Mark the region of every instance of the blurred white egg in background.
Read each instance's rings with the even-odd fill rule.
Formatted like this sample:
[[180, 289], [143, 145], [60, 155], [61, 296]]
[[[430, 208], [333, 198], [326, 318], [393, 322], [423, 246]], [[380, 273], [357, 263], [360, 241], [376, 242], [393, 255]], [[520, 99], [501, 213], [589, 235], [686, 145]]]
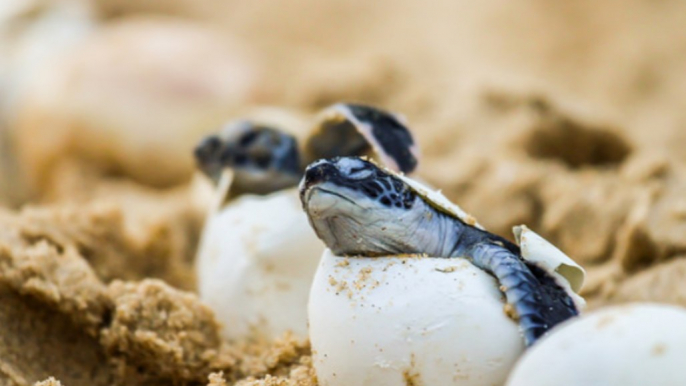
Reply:
[[579, 386], [642, 386], [646, 385], [677, 386], [686, 385], [686, 310], [680, 307], [658, 304], [640, 303], [605, 308], [567, 322], [550, 335], [537, 343], [524, 355], [511, 374], [506, 386]]

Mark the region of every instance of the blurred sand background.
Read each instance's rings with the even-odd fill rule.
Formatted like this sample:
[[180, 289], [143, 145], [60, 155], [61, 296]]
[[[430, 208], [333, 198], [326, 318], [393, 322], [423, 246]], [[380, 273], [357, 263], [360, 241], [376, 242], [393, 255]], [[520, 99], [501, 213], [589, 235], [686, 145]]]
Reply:
[[229, 119], [253, 114], [266, 106], [276, 106], [306, 117], [337, 101], [368, 102], [406, 115], [424, 153], [419, 175], [441, 189], [492, 231], [509, 237], [513, 225], [524, 223], [550, 240], [587, 268], [590, 276], [584, 291], [591, 307], [642, 299], [686, 305], [686, 73], [686, 0], [549, 2], [540, 0], [434, 1], [258, 1], [13, 0], [0, 4], [0, 322], [0, 385], [29, 385], [53, 375], [66, 385], [207, 384], [210, 372], [213, 386], [240, 381], [242, 385], [313, 385], [308, 344], [290, 339], [242, 347], [221, 342], [214, 315], [195, 298], [192, 263], [203, 214], [190, 183], [193, 171], [191, 151], [197, 140]]

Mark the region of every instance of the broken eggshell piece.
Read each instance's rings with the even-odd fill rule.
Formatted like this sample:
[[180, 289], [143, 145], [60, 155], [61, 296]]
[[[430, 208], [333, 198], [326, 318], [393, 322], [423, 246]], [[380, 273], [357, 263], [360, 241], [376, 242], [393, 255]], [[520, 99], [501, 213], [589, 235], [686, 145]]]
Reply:
[[639, 303], [611, 307], [599, 310], [568, 321], [528, 350], [518, 363], [509, 378], [506, 386], [567, 386], [590, 385], [615, 386], [641, 386], [645, 385], [678, 386], [686, 385], [686, 309], [676, 306], [660, 304]]
[[463, 259], [412, 257], [347, 258], [335, 256], [327, 249], [323, 255], [311, 288], [309, 306], [310, 337], [313, 353], [313, 364], [320, 386], [374, 385], [403, 386], [408, 384], [477, 386], [502, 384], [514, 363], [524, 350], [524, 343], [516, 322], [509, 318], [504, 311], [505, 303], [495, 278]]
[[540, 236], [523, 225], [513, 227], [513, 231], [517, 244], [520, 246], [522, 258], [527, 261], [533, 262], [553, 276], [559, 285], [566, 289], [568, 293], [579, 309], [582, 309], [585, 305], [585, 300], [577, 294], [581, 289], [585, 280], [586, 273], [584, 269], [556, 247]]

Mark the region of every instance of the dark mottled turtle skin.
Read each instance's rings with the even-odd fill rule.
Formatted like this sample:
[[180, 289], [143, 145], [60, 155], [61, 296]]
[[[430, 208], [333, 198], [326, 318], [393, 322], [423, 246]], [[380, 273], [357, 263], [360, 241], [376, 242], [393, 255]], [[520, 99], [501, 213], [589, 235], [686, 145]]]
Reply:
[[373, 150], [383, 163], [391, 169], [410, 174], [417, 166], [418, 153], [416, 144], [409, 130], [397, 116], [374, 107], [356, 104], [337, 104], [323, 110], [315, 128], [301, 150], [296, 138], [279, 129], [248, 121], [242, 121], [228, 125], [219, 133], [204, 138], [195, 149], [195, 158], [200, 170], [217, 182], [224, 168], [232, 168], [235, 174], [231, 190], [231, 196], [243, 193], [265, 194], [298, 184], [306, 165], [318, 159], [346, 155], [364, 155]]
[[515, 310], [527, 345], [531, 345], [554, 326], [578, 314], [578, 309], [569, 294], [543, 269], [522, 259], [519, 247], [505, 239], [470, 224], [426, 197], [393, 173], [381, 169], [374, 164], [356, 157], [343, 157], [330, 160], [320, 160], [309, 166], [300, 185], [300, 194], [303, 207], [318, 237], [337, 255], [376, 257], [403, 254], [424, 254], [435, 257], [456, 258], [467, 258], [476, 266], [492, 274], [499, 282], [508, 302]]

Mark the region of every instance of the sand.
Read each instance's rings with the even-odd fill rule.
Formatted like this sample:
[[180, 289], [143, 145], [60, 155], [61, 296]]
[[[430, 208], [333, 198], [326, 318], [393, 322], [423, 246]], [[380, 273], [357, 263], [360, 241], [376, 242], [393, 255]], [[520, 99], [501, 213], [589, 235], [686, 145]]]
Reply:
[[310, 379], [307, 344], [286, 336], [281, 341], [234, 345], [221, 341], [221, 329], [212, 312], [191, 292], [194, 288], [193, 257], [200, 225], [198, 214], [192, 205], [191, 189], [186, 187], [166, 192], [154, 192], [135, 184], [114, 180], [95, 181], [94, 176], [71, 164], [61, 171], [72, 175], [72, 187], [92, 184], [81, 194], [68, 198], [59, 198], [65, 185], [48, 195], [53, 203], [26, 207], [18, 212], [3, 211], [0, 217], [0, 290], [2, 294], [0, 358], [0, 379], [12, 385], [29, 385], [53, 375], [66, 385], [121, 384], [203, 384], [213, 372], [222, 372], [224, 378], [233, 381], [270, 374], [283, 375], [292, 371], [302, 379]]
[[[685, 1], [589, 1], [555, 5], [541, 0], [469, 2], [355, 1], [331, 4], [309, 0], [249, 3], [207, 1], [140, 2], [124, 0], [73, 0], [68, 13], [51, 1], [29, 2], [6, 14], [0, 27], [3, 55], [10, 59], [0, 64], [0, 220], [0, 385], [46, 385], [315, 385], [308, 344], [286, 336], [274, 342], [228, 343], [219, 339], [220, 325], [195, 294], [194, 256], [202, 225], [205, 201], [190, 181], [194, 172], [190, 154], [195, 140], [222, 121], [266, 105], [281, 107], [305, 118], [329, 104], [346, 99], [377, 104], [405, 114], [415, 132], [424, 157], [418, 173], [494, 232], [512, 238], [512, 226], [524, 223], [556, 245], [589, 270], [583, 293], [592, 308], [633, 301], [658, 301], [686, 306], [686, 151], [686, 105]], [[154, 42], [167, 37], [180, 43], [153, 51]], [[60, 40], [59, 48], [46, 49], [46, 35]]]

